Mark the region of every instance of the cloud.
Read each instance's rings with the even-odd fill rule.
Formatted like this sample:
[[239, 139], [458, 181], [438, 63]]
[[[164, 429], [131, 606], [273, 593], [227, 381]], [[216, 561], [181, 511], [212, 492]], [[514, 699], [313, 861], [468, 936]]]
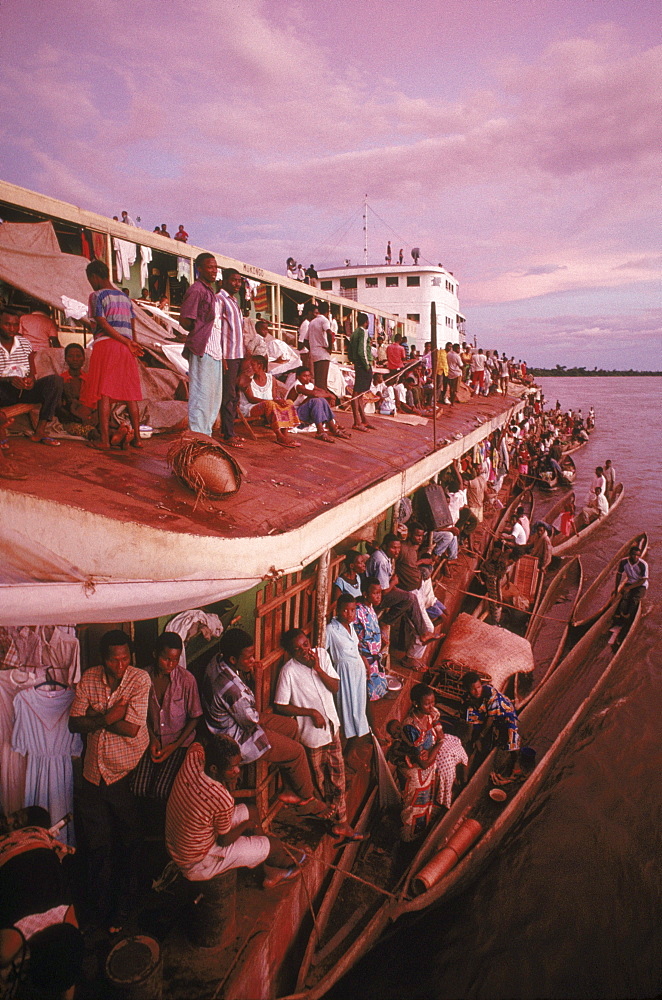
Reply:
[[523, 272], [523, 276], [539, 276], [553, 274], [559, 271], [563, 271], [568, 270], [567, 265], [537, 265], [539, 266], [532, 267]]

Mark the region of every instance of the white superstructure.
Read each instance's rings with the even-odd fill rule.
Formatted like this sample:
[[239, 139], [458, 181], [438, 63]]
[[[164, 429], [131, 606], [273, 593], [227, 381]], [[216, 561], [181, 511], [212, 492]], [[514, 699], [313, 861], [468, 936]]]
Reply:
[[459, 283], [452, 273], [440, 265], [386, 264], [382, 265], [355, 265], [319, 270], [320, 289], [358, 300], [368, 306], [385, 310], [419, 324], [415, 339], [417, 348], [422, 351], [425, 342], [430, 341], [430, 307], [432, 302], [436, 303], [438, 344], [443, 345], [448, 340], [456, 342], [464, 339], [465, 317], [460, 313], [459, 298]]

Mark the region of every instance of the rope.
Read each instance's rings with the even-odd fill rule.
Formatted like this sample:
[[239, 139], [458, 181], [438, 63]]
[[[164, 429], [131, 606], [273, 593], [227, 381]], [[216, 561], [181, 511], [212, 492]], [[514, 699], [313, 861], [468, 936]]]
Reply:
[[349, 878], [351, 878], [369, 888], [375, 892], [392, 899], [397, 899], [397, 895], [386, 890], [360, 877], [349, 871], [343, 869], [329, 862], [325, 862], [315, 857], [310, 857], [311, 861], [328, 869], [332, 869]]

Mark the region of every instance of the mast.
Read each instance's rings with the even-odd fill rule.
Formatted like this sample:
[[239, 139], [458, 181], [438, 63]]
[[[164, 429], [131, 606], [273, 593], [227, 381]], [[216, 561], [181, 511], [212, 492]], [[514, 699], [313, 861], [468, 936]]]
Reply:
[[438, 394], [437, 389], [438, 353], [436, 303], [433, 298], [430, 305], [430, 331], [432, 371], [432, 377], [433, 395], [432, 399], [433, 413], [433, 450], [437, 450], [437, 398]]
[[364, 262], [366, 266], [368, 263], [368, 208], [367, 193], [364, 199], [363, 232], [364, 230]]

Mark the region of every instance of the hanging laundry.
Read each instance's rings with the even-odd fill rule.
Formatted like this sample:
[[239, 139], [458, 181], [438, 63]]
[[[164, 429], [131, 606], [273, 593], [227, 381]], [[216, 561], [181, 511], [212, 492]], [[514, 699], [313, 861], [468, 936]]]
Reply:
[[[73, 810], [73, 777], [72, 756], [81, 756], [83, 747], [80, 735], [70, 733], [68, 728], [69, 710], [74, 697], [74, 689], [35, 687], [18, 692], [14, 700], [15, 719], [12, 740], [12, 751], [27, 756], [27, 767], [23, 806], [37, 805], [48, 809], [53, 824]], [[63, 843], [73, 843], [73, 825], [69, 824], [57, 835]]]
[[264, 312], [270, 310], [270, 295], [268, 286], [264, 284], [261, 284], [253, 299], [254, 305], [256, 312]]
[[148, 287], [149, 273], [149, 263], [151, 262], [153, 257], [151, 248], [146, 246], [139, 246], [141, 259], [140, 268], [140, 280], [141, 290]]
[[220, 637], [223, 631], [223, 626], [218, 616], [206, 613], [200, 609], [192, 609], [173, 617], [168, 623], [165, 630], [174, 632], [180, 636], [184, 646], [180, 659], [180, 664], [186, 668], [186, 656], [185, 647], [187, 641], [200, 633], [208, 640], [214, 637]]
[[92, 237], [92, 243], [93, 253], [95, 258], [107, 262], [106, 258], [107, 256], [107, 242], [105, 234], [92, 231], [91, 235]]
[[260, 287], [260, 282], [256, 281], [252, 279], [244, 278], [245, 296], [248, 301], [253, 301], [258, 294]]
[[130, 280], [130, 269], [132, 264], [136, 262], [137, 250], [136, 244], [125, 240], [121, 240], [117, 238], [113, 238], [113, 245], [115, 256], [115, 261], [118, 281]]
[[83, 229], [81, 232], [81, 255], [90, 260], [92, 259], [92, 244], [91, 235], [89, 230]]

